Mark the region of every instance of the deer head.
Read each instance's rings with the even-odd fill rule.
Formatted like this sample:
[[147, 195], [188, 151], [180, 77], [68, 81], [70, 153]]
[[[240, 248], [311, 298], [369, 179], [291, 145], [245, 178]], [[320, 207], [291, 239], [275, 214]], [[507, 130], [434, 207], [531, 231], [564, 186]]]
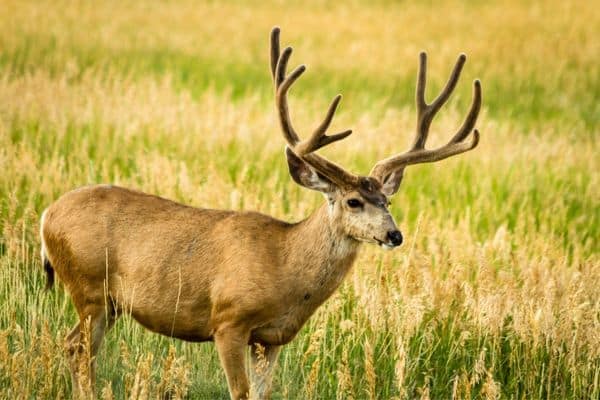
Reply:
[[286, 68], [293, 49], [289, 47], [280, 52], [280, 30], [276, 26], [271, 33], [271, 70], [274, 83], [277, 111], [283, 135], [287, 143], [286, 154], [290, 173], [295, 182], [307, 188], [321, 192], [327, 197], [331, 225], [341, 233], [358, 241], [375, 243], [385, 248], [392, 248], [402, 244], [402, 235], [389, 211], [390, 198], [398, 191], [405, 167], [414, 164], [438, 161], [473, 149], [478, 144], [479, 132], [474, 128], [481, 106], [481, 84], [475, 79], [472, 105], [462, 126], [447, 144], [434, 150], [424, 149], [432, 119], [441, 107], [449, 98], [457, 83], [466, 59], [465, 55], [461, 54], [444, 89], [431, 104], [427, 104], [424, 97], [426, 78], [426, 54], [421, 52], [416, 93], [416, 101], [418, 113], [416, 135], [413, 145], [407, 152], [394, 155], [376, 163], [368, 176], [357, 176], [314, 152], [321, 148], [351, 135], [351, 129], [328, 136], [327, 131], [341, 99], [341, 94], [334, 98], [323, 121], [308, 139], [302, 140], [292, 126], [287, 99], [288, 90], [307, 68], [302, 64], [287, 75]]

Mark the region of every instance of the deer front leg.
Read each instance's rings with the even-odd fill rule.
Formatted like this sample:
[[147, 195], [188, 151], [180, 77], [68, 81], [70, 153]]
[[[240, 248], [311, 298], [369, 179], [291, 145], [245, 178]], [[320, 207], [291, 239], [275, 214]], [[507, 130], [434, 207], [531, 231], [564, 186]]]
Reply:
[[219, 329], [214, 338], [221, 364], [226, 374], [230, 395], [233, 400], [247, 400], [249, 397], [249, 384], [245, 369], [245, 353], [249, 335], [247, 331], [234, 328]]
[[271, 395], [273, 372], [281, 347], [282, 346], [268, 345], [263, 346], [256, 343], [251, 346], [251, 362], [250, 369], [251, 389], [250, 396], [252, 400], [266, 400], [270, 399]]

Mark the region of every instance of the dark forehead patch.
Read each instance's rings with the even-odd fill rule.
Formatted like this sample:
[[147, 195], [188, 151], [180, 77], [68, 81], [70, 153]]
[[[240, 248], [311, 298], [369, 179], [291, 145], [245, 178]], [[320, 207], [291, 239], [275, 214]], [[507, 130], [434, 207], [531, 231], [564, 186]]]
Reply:
[[381, 192], [381, 185], [377, 179], [370, 177], [359, 177], [359, 185], [357, 189], [361, 196], [368, 202], [376, 206], [383, 207], [387, 206], [387, 199], [385, 195]]

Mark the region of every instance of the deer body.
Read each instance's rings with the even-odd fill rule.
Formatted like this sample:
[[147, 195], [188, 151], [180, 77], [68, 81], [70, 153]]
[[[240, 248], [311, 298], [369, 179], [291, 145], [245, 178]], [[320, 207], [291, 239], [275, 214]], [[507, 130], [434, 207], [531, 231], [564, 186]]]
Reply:
[[[418, 114], [416, 138], [410, 150], [377, 162], [368, 176], [355, 175], [316, 153], [318, 149], [350, 135], [350, 130], [331, 135], [326, 134], [342, 96], [336, 96], [328, 110], [325, 119], [308, 139], [302, 141], [292, 126], [287, 100], [287, 91], [306, 69], [302, 65], [287, 75], [286, 68], [292, 51], [289, 47], [279, 53], [279, 28], [271, 33], [271, 69], [280, 128], [287, 143], [286, 154], [290, 175], [297, 184], [325, 194], [326, 203], [305, 220], [297, 223], [287, 223], [259, 213], [214, 210], [195, 208], [148, 194], [109, 185], [88, 186], [66, 193], [41, 215], [42, 261], [51, 287], [56, 273], [71, 296], [80, 321], [66, 338], [74, 395], [89, 398], [94, 386], [94, 357], [106, 332], [121, 314], [130, 315], [149, 330], [172, 337], [192, 341], [215, 341], [232, 399], [269, 399], [273, 369], [281, 346], [291, 341], [310, 316], [339, 286], [353, 264], [361, 243], [373, 243], [389, 249], [402, 244], [402, 236], [388, 210], [389, 200], [398, 190], [406, 165], [438, 161], [475, 148], [480, 135], [474, 127], [481, 105], [480, 81], [474, 81], [473, 102], [463, 125], [447, 144], [434, 150], [424, 149], [431, 122], [456, 85], [466, 57], [460, 56], [448, 82], [438, 97], [430, 105], [425, 102], [426, 56], [421, 54], [416, 94]], [[245, 368], [246, 348], [251, 345], [250, 385]]]
[[45, 212], [42, 230], [46, 256], [67, 288], [77, 306], [95, 302], [111, 306], [114, 314], [128, 313], [145, 327], [155, 332], [190, 341], [210, 341], [222, 323], [244, 324], [249, 332], [248, 344], [256, 342], [269, 345], [281, 345], [290, 341], [317, 307], [331, 295], [339, 285], [354, 260], [360, 242], [339, 235], [329, 226], [326, 207], [320, 208], [309, 218], [299, 223], [290, 224], [259, 213], [226, 211], [193, 208], [155, 196], [110, 185], [98, 185], [81, 188], [64, 195]]

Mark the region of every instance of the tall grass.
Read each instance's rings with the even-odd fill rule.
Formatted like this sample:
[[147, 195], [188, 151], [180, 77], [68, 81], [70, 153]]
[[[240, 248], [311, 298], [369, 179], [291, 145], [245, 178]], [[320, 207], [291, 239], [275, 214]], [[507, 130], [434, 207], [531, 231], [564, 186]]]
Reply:
[[[600, 232], [598, 128], [600, 82], [599, 11], [589, 2], [514, 2], [499, 3], [442, 1], [411, 4], [388, 2], [257, 4], [109, 2], [3, 2], [0, 6], [0, 346], [0, 398], [66, 398], [72, 393], [61, 343], [77, 317], [62, 289], [46, 293], [38, 253], [38, 221], [41, 211], [64, 192], [87, 183], [110, 182], [151, 192], [197, 206], [257, 210], [287, 220], [301, 220], [321, 203], [321, 197], [296, 186], [288, 176], [272, 102], [267, 60], [267, 34], [275, 23], [283, 27], [283, 42], [295, 45], [294, 62], [306, 62], [310, 68], [290, 97], [295, 123], [307, 133], [321, 117], [330, 98], [340, 90], [346, 96], [334, 125], [354, 128], [355, 134], [325, 154], [356, 172], [366, 173], [375, 161], [407, 147], [414, 125], [413, 93], [418, 50], [430, 51], [430, 97], [441, 87], [459, 51], [470, 56], [456, 95], [432, 126], [431, 145], [441, 144], [459, 125], [470, 98], [469, 79], [482, 78], [485, 110], [480, 118], [481, 145], [471, 153], [437, 164], [410, 168], [392, 207], [406, 237], [404, 246], [390, 253], [366, 245], [348, 279], [280, 356], [273, 397], [298, 399], [373, 398], [598, 398], [600, 394]], [[155, 398], [164, 395], [204, 399], [227, 398], [227, 388], [212, 344], [193, 345], [152, 334], [123, 317], [108, 335], [98, 359], [98, 396], [105, 398]]]

